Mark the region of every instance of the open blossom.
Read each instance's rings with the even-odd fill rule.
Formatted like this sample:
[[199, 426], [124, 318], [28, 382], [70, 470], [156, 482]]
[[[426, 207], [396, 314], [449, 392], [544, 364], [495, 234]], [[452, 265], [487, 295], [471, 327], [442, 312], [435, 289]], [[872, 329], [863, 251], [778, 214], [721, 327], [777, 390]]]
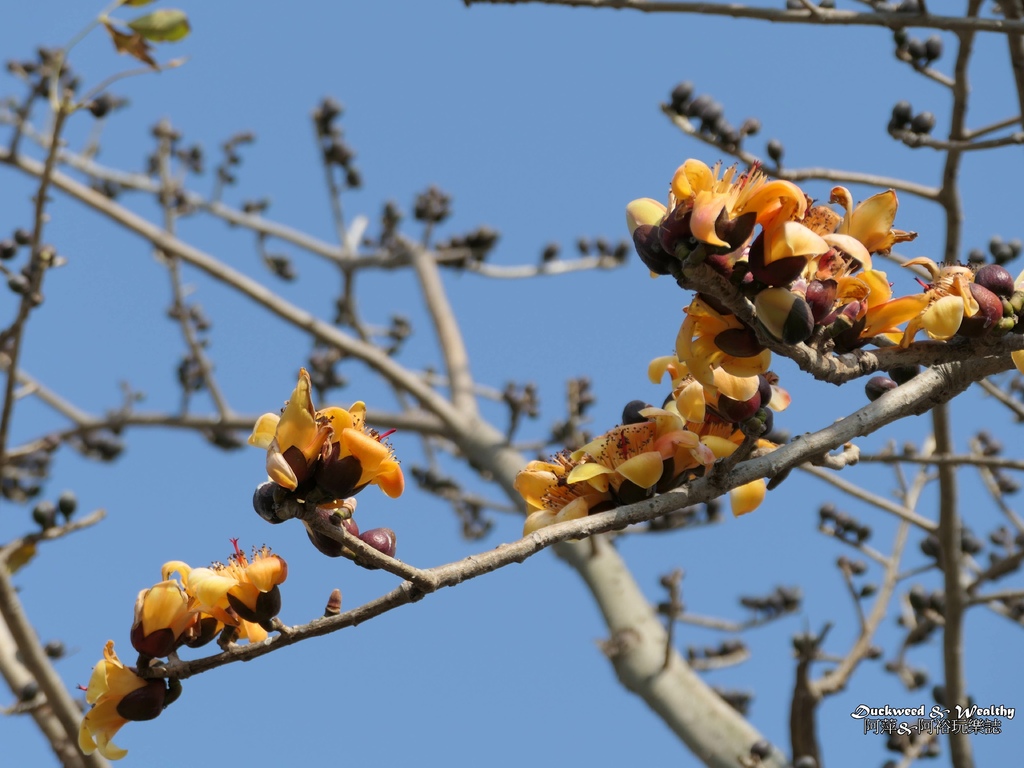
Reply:
[[547, 525], [579, 518], [648, 497], [657, 491], [669, 489], [687, 469], [706, 466], [715, 460], [711, 451], [702, 445], [698, 436], [687, 429], [678, 414], [664, 409], [645, 407], [639, 401], [626, 407], [623, 424], [596, 438], [571, 454], [561, 453], [548, 462], [533, 461], [517, 475], [515, 486], [528, 505], [528, 514], [524, 529], [524, 535]]
[[281, 597], [278, 585], [286, 581], [288, 569], [285, 560], [264, 547], [254, 551], [251, 561], [235, 542], [235, 551], [229, 558], [227, 564], [215, 563], [208, 567], [193, 568], [181, 561], [171, 561], [164, 564], [162, 571], [165, 580], [175, 573], [180, 574], [183, 588], [190, 598], [190, 609], [197, 614], [211, 616], [226, 626], [237, 627], [239, 638], [258, 643], [267, 637], [266, 624], [277, 615], [281, 606]]
[[267, 450], [266, 468], [270, 479], [287, 490], [305, 493], [315, 490], [324, 498], [342, 499], [354, 495], [370, 484], [378, 485], [386, 495], [396, 499], [404, 491], [404, 475], [385, 436], [365, 424], [365, 403], [357, 402], [349, 409], [330, 407], [317, 412], [312, 403], [310, 376], [301, 368], [296, 386], [281, 415], [267, 413], [259, 418], [249, 439], [249, 444]]
[[137, 675], [134, 670], [123, 665], [114, 651], [114, 644], [111, 640], [106, 643], [103, 659], [94, 667], [86, 692], [86, 701], [93, 706], [85, 715], [80, 725], [78, 743], [82, 752], [87, 755], [97, 751], [105, 758], [115, 760], [123, 758], [128, 752], [112, 743], [112, 739], [127, 722], [147, 720], [157, 717], [169, 702], [168, 687], [163, 679], [145, 679]]
[[[879, 335], [886, 335], [898, 341], [902, 347], [908, 346], [919, 331], [924, 330], [931, 339], [948, 340], [956, 334], [965, 318], [973, 318], [981, 309], [970, 287], [973, 280], [973, 273], [969, 268], [956, 265], [939, 267], [932, 259], [921, 257], [905, 261], [904, 266], [924, 265], [933, 280], [922, 293], [892, 299], [869, 310], [866, 316], [866, 324], [861, 334], [864, 338]], [[904, 322], [909, 323], [901, 333], [897, 327]]]
[[136, 601], [131, 637], [132, 646], [140, 653], [153, 657], [165, 657], [188, 639], [188, 636], [195, 627], [199, 617], [190, 607], [188, 597], [176, 580], [166, 580], [140, 592]]

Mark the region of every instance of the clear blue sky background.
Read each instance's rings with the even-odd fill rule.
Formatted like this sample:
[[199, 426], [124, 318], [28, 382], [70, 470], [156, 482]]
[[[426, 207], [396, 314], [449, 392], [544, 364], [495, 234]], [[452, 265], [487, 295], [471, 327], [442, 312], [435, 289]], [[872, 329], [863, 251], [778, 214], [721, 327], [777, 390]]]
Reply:
[[[577, 236], [625, 237], [623, 207], [632, 197], [662, 197], [673, 169], [688, 156], [717, 161], [716, 153], [681, 136], [657, 109], [675, 83], [685, 78], [723, 102], [733, 123], [757, 115], [765, 128], [749, 145], [760, 152], [769, 136], [783, 140], [790, 166], [828, 165], [937, 183], [940, 155], [896, 146], [883, 132], [892, 103], [904, 97], [948, 122], [948, 94], [892, 58], [889, 32], [877, 29], [829, 29], [533, 6], [465, 9], [461, 2], [185, 3], [195, 32], [166, 56], [189, 55], [184, 68], [121, 82], [112, 89], [133, 102], [108, 125], [100, 161], [139, 170], [152, 146], [148, 128], [163, 116], [206, 149], [212, 167], [221, 141], [240, 129], [257, 133], [228, 202], [270, 195], [271, 217], [331, 241], [333, 232], [308, 114], [321, 97], [332, 94], [347, 106], [342, 124], [365, 178], [365, 189], [346, 197], [346, 211], [376, 218], [385, 199], [409, 209], [416, 193], [435, 183], [454, 195], [454, 214], [441, 237], [489, 224], [502, 232], [497, 263], [533, 263], [550, 239], [570, 254]], [[550, 555], [543, 554], [361, 626], [186, 681], [183, 697], [154, 722], [128, 725], [115, 741], [130, 750], [126, 764], [159, 768], [253, 757], [267, 763], [522, 765], [697, 764], [639, 700], [622, 691], [596, 644], [605, 629], [581, 582]], [[249, 495], [264, 473], [259, 451], [215, 452], [193, 435], [137, 430], [119, 462], [102, 466], [62, 450], [48, 497], [72, 487], [86, 509], [106, 508], [103, 525], [50, 545], [18, 577], [22, 600], [44, 639], [61, 638], [73, 652], [58, 664], [67, 681], [84, 684], [108, 637], [131, 659], [128, 635], [135, 593], [158, 580], [161, 563], [176, 558], [200, 566], [229, 554], [228, 537], [270, 545], [290, 562], [281, 618], [295, 624], [319, 615], [332, 587], [351, 608], [392, 589], [396, 579], [318, 555], [297, 524], [270, 528], [252, 513]], [[895, 525], [805, 477], [793, 477], [753, 515], [704, 530], [622, 540], [620, 547], [652, 600], [659, 600], [658, 575], [682, 566], [685, 604], [696, 613], [743, 619], [737, 595], [769, 593], [777, 584], [803, 584], [807, 601], [799, 614], [748, 634], [755, 656], [742, 666], [708, 675], [713, 684], [755, 691], [750, 718], [785, 750], [792, 674], [791, 634], [835, 622], [827, 650], [845, 654], [858, 628], [834, 561], [848, 549], [814, 532], [819, 502], [829, 499], [873, 525], [875, 547], [887, 552]], [[476, 374], [483, 383], [534, 380], [541, 386], [544, 424], [561, 417], [564, 379], [589, 373], [598, 397], [592, 427], [613, 427], [626, 400], [664, 396], [645, 379], [648, 359], [670, 351], [687, 298], [669, 281], [652, 281], [636, 259], [620, 271], [505, 283], [449, 274], [452, 301], [463, 320]], [[24, 368], [83, 409], [98, 413], [118, 405], [120, 380], [147, 394], [144, 408], [175, 410], [174, 367], [184, 345], [167, 318], [168, 279], [145, 244], [58, 198], [46, 236], [70, 262], [46, 280], [46, 303], [29, 324]], [[187, 277], [214, 324], [211, 350], [233, 409], [255, 414], [281, 407], [308, 352], [305, 341], [251, 304], [194, 272]], [[445, 563], [518, 537], [521, 520], [504, 516], [485, 542], [464, 542], [446, 505], [412, 492], [393, 503], [371, 488], [360, 497], [361, 526], [389, 525], [398, 532], [400, 557], [421, 567]], [[849, 714], [856, 705], [930, 706], [930, 687], [909, 693], [870, 661], [846, 691], [820, 707], [820, 734], [829, 768], [880, 765], [886, 758], [883, 738], [865, 734]], [[1020, 193], [1012, 181], [1019, 148], [967, 157], [965, 248], [1020, 235]], [[967, 629], [967, 687], [978, 703], [1023, 706], [1024, 675], [1010, 655], [1020, 644], [1019, 628], [976, 610]], [[286, 297], [329, 318], [335, 278], [321, 262], [301, 256], [295, 285], [277, 284], [258, 264], [251, 237], [215, 222], [184, 221], [182, 237], [281, 290]], [[89, 20], [90, 4], [66, 0], [11, 4], [0, 27], [0, 55], [27, 59], [37, 44], [61, 45]], [[411, 366], [437, 365], [421, 304], [408, 275], [363, 279], [361, 303], [371, 322], [406, 312], [418, 330], [401, 359]], [[865, 403], [862, 387], [808, 384], [780, 365], [795, 405], [776, 422], [795, 433], [820, 428]], [[970, 122], [976, 126], [1017, 113], [1002, 40], [979, 38]], [[5, 766], [50, 766], [49, 750], [28, 719], [0, 718]], [[897, 226], [922, 233], [906, 255], [939, 255], [939, 212], [903, 195]], [[0, 235], [30, 222], [30, 182], [5, 169], [0, 187]], [[90, 84], [127, 65], [98, 33], [76, 49], [71, 62]], [[1015, 719], [1002, 734], [975, 740], [979, 766], [1018, 761], [1024, 725]], [[955, 418], [958, 448], [980, 426], [998, 427], [1010, 420], [975, 393]], [[961, 487], [967, 521], [981, 536], [998, 521], [990, 502], [970, 479]], [[15, 443], [64, 422], [28, 401], [16, 412]], [[381, 385], [349, 368], [352, 383], [337, 399], [387, 406]], [[862, 443], [866, 449], [925, 435], [928, 419], [914, 419]], [[0, 530], [4, 540], [30, 530], [29, 510], [3, 503]], [[860, 467], [845, 474], [884, 493], [896, 486], [891, 474]], [[714, 645], [727, 636], [683, 627], [680, 644]], [[912, 652], [912, 663], [939, 672], [937, 643]], [[419, 462], [413, 435], [392, 438], [407, 468]], [[69, 127], [71, 146], [81, 148], [92, 119], [80, 114]], [[896, 648], [895, 613], [880, 636], [890, 659]], [[1, 92], [21, 96], [21, 86], [5, 73]], [[889, 275], [906, 292], [913, 283], [894, 268]], [[924, 562], [913, 539], [906, 567]], [[829, 185], [810, 185], [809, 193], [826, 199]], [[935, 589], [935, 573], [913, 580]]]

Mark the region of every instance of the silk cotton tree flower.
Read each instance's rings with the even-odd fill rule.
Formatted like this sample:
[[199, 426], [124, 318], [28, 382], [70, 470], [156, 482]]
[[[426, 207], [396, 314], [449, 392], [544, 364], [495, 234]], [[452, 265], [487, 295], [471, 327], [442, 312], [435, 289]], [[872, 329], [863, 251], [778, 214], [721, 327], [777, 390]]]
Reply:
[[647, 406], [641, 401], [634, 401], [624, 408], [623, 424], [598, 437], [571, 454], [571, 458], [578, 462], [566, 478], [569, 483], [587, 483], [600, 492], [608, 492], [617, 503], [626, 504], [637, 501], [673, 487], [681, 472], [699, 465], [706, 466], [713, 461], [710, 453], [703, 448], [697, 435], [687, 430], [680, 416], [664, 409]]
[[130, 636], [133, 647], [141, 654], [151, 657], [165, 657], [186, 641], [199, 620], [199, 616], [190, 608], [188, 596], [176, 580], [166, 580], [140, 592], [136, 600], [133, 623]]
[[239, 637], [253, 643], [259, 642], [267, 637], [267, 626], [280, 610], [281, 597], [278, 585], [286, 581], [288, 569], [285, 560], [264, 547], [254, 551], [251, 561], [237, 545], [237, 540], [233, 540], [235, 551], [229, 558], [227, 564], [215, 563], [209, 567], [193, 568], [181, 561], [172, 561], [164, 564], [162, 571], [165, 579], [174, 573], [179, 573], [185, 590], [192, 599], [190, 604], [195, 612], [212, 616], [227, 626], [237, 627]]
[[311, 401], [311, 380], [304, 367], [300, 371], [297, 384], [281, 415], [267, 413], [259, 418], [249, 439], [249, 444], [267, 450], [267, 471], [271, 480], [287, 490], [305, 494], [317, 489], [320, 498], [341, 500], [354, 495], [370, 484], [377, 485], [390, 498], [397, 498], [404, 491], [404, 476], [387, 438], [365, 424], [365, 404], [359, 400], [349, 409], [330, 407], [318, 412]]
[[[972, 288], [973, 273], [969, 268], [956, 265], [939, 266], [931, 259], [921, 257], [905, 261], [904, 266], [925, 266], [933, 281], [927, 284], [923, 293], [896, 298], [871, 308], [866, 315], [866, 323], [860, 334], [862, 338], [883, 335], [895, 340], [904, 348], [912, 342], [919, 331], [924, 330], [931, 339], [947, 340], [956, 335], [965, 318], [974, 318], [982, 310]], [[897, 327], [904, 322], [909, 323], [901, 334]]]
[[114, 642], [110, 639], [104, 649], [104, 658], [94, 667], [86, 692], [86, 701], [93, 706], [82, 719], [79, 730], [78, 745], [83, 754], [88, 755], [98, 751], [102, 756], [110, 760], [117, 760], [126, 756], [127, 751], [115, 745], [111, 740], [128, 721], [141, 721], [153, 719], [177, 696], [177, 692], [171, 693], [163, 679], [145, 679], [137, 675], [133, 669], [124, 666], [114, 651]]
[[532, 461], [516, 475], [514, 486], [529, 506], [523, 532], [524, 536], [549, 525], [585, 517], [591, 513], [615, 507], [610, 493], [598, 490], [586, 483], [568, 483], [567, 476], [579, 464], [564, 451], [548, 461]]

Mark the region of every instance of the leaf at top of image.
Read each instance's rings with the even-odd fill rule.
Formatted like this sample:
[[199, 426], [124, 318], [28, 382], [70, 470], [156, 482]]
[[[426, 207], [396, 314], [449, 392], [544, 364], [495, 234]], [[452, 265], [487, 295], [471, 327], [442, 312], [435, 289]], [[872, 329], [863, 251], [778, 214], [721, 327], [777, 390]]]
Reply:
[[191, 31], [187, 16], [183, 11], [175, 9], [161, 9], [137, 18], [127, 23], [128, 27], [149, 41], [158, 42], [172, 42], [182, 39]]

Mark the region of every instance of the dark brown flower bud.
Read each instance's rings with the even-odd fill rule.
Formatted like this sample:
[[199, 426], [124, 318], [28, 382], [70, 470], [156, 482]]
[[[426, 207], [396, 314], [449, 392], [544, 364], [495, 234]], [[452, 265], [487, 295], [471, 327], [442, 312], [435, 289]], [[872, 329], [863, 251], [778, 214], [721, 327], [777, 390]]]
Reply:
[[958, 331], [959, 335], [969, 337], [977, 337], [987, 334], [1003, 317], [1002, 301], [997, 295], [987, 288], [976, 283], [969, 283], [969, 288], [979, 307], [979, 311], [972, 317], [963, 317]]
[[756, 333], [750, 328], [746, 326], [740, 328], [731, 328], [724, 331], [715, 336], [714, 343], [719, 349], [729, 355], [742, 358], [755, 356], [761, 353], [764, 348], [757, 339]]
[[837, 293], [837, 281], [830, 279], [825, 280], [813, 280], [808, 283], [805, 295], [805, 299], [810, 307], [815, 324], [819, 324], [832, 312]]
[[764, 236], [763, 232], [753, 240], [748, 253], [748, 261], [750, 273], [754, 279], [769, 286], [786, 286], [800, 275], [807, 263], [807, 259], [803, 256], [791, 256], [778, 259], [770, 264], [765, 264]]
[[896, 382], [885, 376], [876, 376], [869, 379], [865, 385], [865, 392], [869, 400], [874, 401], [890, 390], [894, 389], [898, 386]]
[[678, 261], [663, 249], [660, 240], [660, 229], [657, 225], [643, 224], [636, 227], [632, 236], [635, 249], [641, 260], [649, 270], [659, 275], [666, 275], [671, 273], [670, 266]]
[[761, 398], [759, 393], [755, 393], [753, 397], [746, 401], [739, 401], [724, 395], [720, 394], [715, 408], [725, 420], [734, 423], [741, 423], [753, 417], [759, 411], [761, 404]]
[[375, 528], [362, 533], [359, 537], [362, 541], [380, 552], [390, 557], [394, 557], [397, 540], [394, 531], [388, 528]]
[[165, 704], [167, 688], [164, 679], [155, 679], [147, 681], [146, 685], [127, 694], [116, 705], [117, 714], [131, 721], [142, 721], [154, 719], [162, 712]]
[[974, 283], [984, 287], [1001, 297], [1011, 297], [1014, 291], [1013, 277], [1003, 266], [996, 264], [989, 264], [980, 268], [975, 275]]

